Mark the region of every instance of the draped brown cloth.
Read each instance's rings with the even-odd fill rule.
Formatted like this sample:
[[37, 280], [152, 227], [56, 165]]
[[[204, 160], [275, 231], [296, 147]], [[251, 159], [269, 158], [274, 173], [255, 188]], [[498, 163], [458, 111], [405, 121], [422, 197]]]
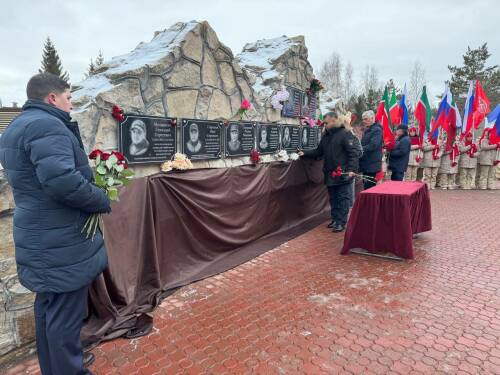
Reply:
[[390, 252], [403, 258], [410, 259], [414, 258], [412, 238], [414, 234], [432, 230], [430, 195], [426, 184], [419, 182], [407, 182], [389, 181], [359, 193], [351, 212], [344, 239], [344, 243], [341, 253], [346, 255], [352, 248], [361, 248], [370, 252]]
[[136, 180], [121, 191], [120, 202], [114, 204], [112, 214], [104, 216], [104, 231], [109, 260], [109, 266], [90, 288], [89, 310], [90, 316], [82, 332], [82, 339], [85, 345], [120, 336], [148, 320], [148, 315], [164, 297], [172, 293], [176, 288], [227, 270], [247, 261], [313, 228], [328, 218], [329, 207], [327, 192], [323, 182], [322, 161], [300, 160], [294, 162], [263, 164], [220, 169], [202, 169], [154, 175]]

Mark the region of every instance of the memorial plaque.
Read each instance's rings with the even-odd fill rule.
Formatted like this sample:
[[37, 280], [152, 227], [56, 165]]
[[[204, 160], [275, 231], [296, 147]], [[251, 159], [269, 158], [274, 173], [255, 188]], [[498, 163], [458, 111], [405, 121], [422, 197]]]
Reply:
[[255, 146], [255, 123], [245, 122], [230, 122], [225, 128], [225, 155], [229, 157], [242, 156], [249, 156], [251, 151]]
[[317, 100], [317, 96], [314, 94], [309, 94], [309, 93], [304, 96], [304, 101], [303, 112], [302, 110], [303, 116], [304, 116], [315, 119], [316, 117], [316, 111], [318, 103]]
[[323, 135], [323, 127], [317, 127], [316, 130], [317, 141], [317, 145], [319, 145]]
[[132, 165], [137, 164], [143, 164], [162, 163], [170, 159], [176, 153], [176, 127], [174, 118], [157, 117], [126, 114], [125, 120], [118, 127], [118, 135], [119, 151], [123, 153], [128, 163]]
[[300, 145], [300, 127], [297, 125], [286, 125], [282, 124], [281, 127], [281, 146], [280, 148], [285, 150], [288, 152], [295, 152], [299, 149]]
[[301, 149], [307, 150], [316, 148], [318, 145], [318, 135], [317, 133], [318, 127], [315, 127], [303, 126], [300, 130], [301, 145]]
[[222, 157], [222, 150], [223, 134], [222, 129], [224, 125], [219, 121], [187, 119], [182, 119], [182, 141], [181, 139], [183, 153], [193, 160], [198, 160], [217, 159]]
[[278, 152], [280, 147], [280, 128], [278, 124], [272, 124], [259, 123], [257, 126], [257, 147], [258, 151], [262, 154], [269, 154]]
[[302, 114], [302, 109], [304, 98], [305, 93], [299, 89], [289, 86], [286, 88], [289, 93], [289, 99], [284, 103], [282, 111], [282, 115], [285, 117], [300, 117]]

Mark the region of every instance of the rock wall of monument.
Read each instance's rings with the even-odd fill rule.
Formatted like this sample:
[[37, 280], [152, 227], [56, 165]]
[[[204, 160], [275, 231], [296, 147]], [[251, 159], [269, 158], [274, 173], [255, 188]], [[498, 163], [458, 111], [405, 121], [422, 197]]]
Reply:
[[[246, 45], [241, 54], [235, 57], [230, 49], [220, 42], [215, 32], [207, 22], [177, 23], [168, 29], [156, 32], [151, 42], [139, 44], [131, 53], [116, 57], [103, 65], [96, 74], [76, 85], [73, 94], [75, 111], [71, 116], [79, 122], [82, 136], [87, 152], [96, 147], [106, 150], [117, 150], [117, 122], [111, 117], [111, 108], [116, 103], [127, 113], [213, 120], [233, 118], [244, 98], [253, 104], [247, 118], [253, 121], [276, 121], [286, 123], [299, 123], [298, 119], [282, 118], [279, 110], [272, 109], [268, 100], [273, 91], [281, 89], [284, 85], [293, 85], [304, 90], [309, 86], [309, 82], [313, 75], [303, 37], [269, 39]], [[195, 168], [228, 167], [251, 163], [249, 156], [214, 160], [193, 162]], [[159, 165], [141, 165], [134, 167], [137, 177], [159, 172]], [[264, 155], [261, 161], [268, 162], [273, 160], [272, 155]]]

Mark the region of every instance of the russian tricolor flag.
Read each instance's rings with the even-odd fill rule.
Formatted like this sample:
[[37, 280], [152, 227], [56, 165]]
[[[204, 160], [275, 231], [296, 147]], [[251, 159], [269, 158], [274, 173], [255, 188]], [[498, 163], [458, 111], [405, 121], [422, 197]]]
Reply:
[[400, 99], [399, 108], [401, 124], [409, 125], [408, 124], [408, 109], [406, 101], [407, 93], [406, 82], [404, 88], [402, 95]]
[[491, 129], [490, 132], [490, 144], [496, 144], [500, 143], [500, 104], [498, 104], [494, 110], [489, 114], [486, 116], [485, 129]]
[[462, 140], [467, 133], [471, 132], [473, 125], [473, 110], [474, 96], [473, 91], [474, 93], [473, 81], [470, 81], [469, 89], [468, 92], [465, 104], [463, 121], [460, 138]]

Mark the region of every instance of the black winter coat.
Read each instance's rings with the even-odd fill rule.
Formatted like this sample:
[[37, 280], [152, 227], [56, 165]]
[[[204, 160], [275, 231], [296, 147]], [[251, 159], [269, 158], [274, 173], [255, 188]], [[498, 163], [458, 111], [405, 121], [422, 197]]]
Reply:
[[87, 159], [76, 123], [71, 123], [69, 114], [43, 102], [28, 100], [25, 105], [21, 114], [16, 117], [7, 128], [0, 139], [0, 162], [4, 168], [15, 199], [14, 226], [13, 231], [16, 253], [17, 272], [22, 285], [34, 292], [51, 292], [60, 293], [76, 290], [90, 283], [107, 265], [107, 257], [102, 236], [99, 230], [93, 240], [87, 239], [85, 234], [81, 233], [84, 224], [91, 213], [102, 213], [110, 211], [110, 202], [104, 191], [92, 184], [93, 174]]
[[362, 152], [359, 142], [351, 132], [342, 127], [340, 128], [334, 128], [327, 130], [322, 138], [320, 143], [316, 149], [304, 151], [304, 156], [309, 157], [318, 158], [322, 157], [324, 160], [323, 173], [324, 171], [324, 182], [327, 186], [331, 186], [345, 184], [353, 180], [346, 175], [338, 177], [332, 177], [330, 174], [340, 166], [343, 172], [345, 173], [358, 171], [359, 158]]
[[394, 147], [389, 154], [389, 169], [403, 173], [406, 172], [408, 165], [411, 148], [411, 141], [408, 136], [404, 136], [396, 140]]
[[366, 129], [361, 140], [361, 144], [363, 148], [363, 155], [359, 162], [360, 170], [365, 173], [378, 173], [382, 168], [382, 160], [383, 154], [382, 150], [383, 146], [383, 133], [382, 126], [377, 122]]

